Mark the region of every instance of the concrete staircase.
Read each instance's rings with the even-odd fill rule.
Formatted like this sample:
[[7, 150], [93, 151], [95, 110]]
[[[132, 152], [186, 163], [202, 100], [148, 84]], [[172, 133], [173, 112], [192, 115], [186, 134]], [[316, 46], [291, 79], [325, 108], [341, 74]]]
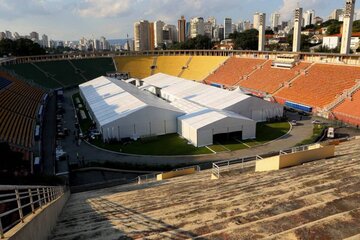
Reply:
[[360, 140], [353, 140], [336, 147], [337, 158], [317, 161], [291, 168], [267, 173], [254, 173], [252, 169], [245, 170], [236, 168], [224, 174], [220, 180], [210, 180], [211, 171], [204, 171], [197, 174], [144, 185], [122, 186], [84, 193], [73, 194], [57, 224], [51, 239], [198, 239], [312, 239], [320, 235], [324, 239], [348, 239], [360, 235]]

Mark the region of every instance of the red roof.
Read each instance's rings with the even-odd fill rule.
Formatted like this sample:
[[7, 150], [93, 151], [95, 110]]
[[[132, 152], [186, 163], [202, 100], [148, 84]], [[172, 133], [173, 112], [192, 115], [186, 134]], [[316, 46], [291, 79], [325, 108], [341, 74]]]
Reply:
[[[360, 32], [354, 32], [353, 34], [352, 32], [352, 37], [360, 37]], [[334, 36], [338, 37], [342, 37], [342, 34], [340, 33], [338, 34], [331, 35], [329, 36], [333, 36], [336, 37]]]

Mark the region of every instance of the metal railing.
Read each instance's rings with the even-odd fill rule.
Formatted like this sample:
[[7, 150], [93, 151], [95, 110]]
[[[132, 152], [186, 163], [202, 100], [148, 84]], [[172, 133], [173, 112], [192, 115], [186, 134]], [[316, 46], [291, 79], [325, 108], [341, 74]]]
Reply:
[[45, 207], [50, 203], [54, 201], [64, 194], [64, 187], [58, 186], [48, 187], [50, 186], [0, 186], [0, 239], [4, 238], [4, 233], [10, 229], [14, 226], [19, 223], [23, 223], [25, 217], [31, 214], [35, 214], [37, 209], [41, 209]]
[[229, 160], [222, 161], [213, 163], [212, 168], [212, 173], [218, 180], [220, 177], [221, 170], [222, 171], [227, 171], [229, 170], [231, 165], [236, 165], [241, 164], [241, 168], [243, 169], [244, 168], [244, 164], [248, 162], [257, 160], [262, 159], [263, 159], [261, 156], [257, 155], [255, 156], [247, 157]]
[[[212, 164], [212, 175], [218, 180], [221, 176], [221, 172], [230, 171], [228, 170], [234, 169], [234, 168], [229, 167], [233, 165], [237, 165], [241, 164], [241, 169], [243, 169], [245, 165], [245, 163], [253, 161], [262, 160], [263, 158], [262, 156], [258, 155], [254, 156], [235, 159], [216, 162]], [[284, 155], [309, 150], [309, 147], [315, 145], [316, 143], [314, 144], [304, 145], [291, 148], [285, 150], [281, 150], [277, 152], [274, 152], [270, 154], [263, 155], [263, 156], [270, 157], [278, 155]]]

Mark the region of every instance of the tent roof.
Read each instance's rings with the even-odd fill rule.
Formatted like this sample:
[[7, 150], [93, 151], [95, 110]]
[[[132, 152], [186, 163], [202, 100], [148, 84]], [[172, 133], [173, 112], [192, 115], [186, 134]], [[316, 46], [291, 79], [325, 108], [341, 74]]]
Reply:
[[140, 90], [132, 85], [122, 81], [105, 77], [100, 77], [91, 81], [78, 85], [82, 92], [100, 125], [104, 125], [123, 117], [148, 106], [164, 109], [172, 111], [181, 112], [180, 110], [161, 99], [147, 92]]
[[240, 121], [255, 122], [251, 119], [247, 118], [235, 113], [227, 111], [222, 111], [210, 109], [205, 109], [200, 111], [192, 113], [179, 117], [178, 119], [186, 123], [195, 129], [200, 129], [204, 127], [212, 124], [226, 118], [232, 118], [238, 120], [236, 121]]
[[143, 79], [145, 86], [151, 85], [162, 89], [162, 92], [175, 98], [185, 99], [199, 104], [208, 107], [218, 109], [224, 109], [237, 103], [245, 100], [251, 98], [251, 97], [241, 92], [237, 91], [230, 91], [211, 86], [196, 82], [160, 73], [158, 73], [147, 78]]

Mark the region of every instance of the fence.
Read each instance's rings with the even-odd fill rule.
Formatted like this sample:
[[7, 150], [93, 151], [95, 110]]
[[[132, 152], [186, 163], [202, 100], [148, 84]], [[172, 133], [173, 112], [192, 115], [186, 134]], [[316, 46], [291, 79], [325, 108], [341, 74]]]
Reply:
[[44, 207], [48, 204], [56, 200], [63, 195], [65, 190], [64, 187], [56, 186], [52, 187], [44, 186], [0, 186], [0, 239], [4, 238], [4, 233], [20, 222], [24, 222], [25, 217], [31, 214], [35, 214], [37, 209], [40, 209]]
[[262, 157], [258, 155], [257, 156], [247, 157], [246, 157], [239, 159], [227, 160], [213, 163], [212, 168], [212, 175], [216, 177], [218, 180], [220, 177], [221, 170], [222, 171], [227, 171], [229, 170], [231, 165], [234, 165], [241, 164], [241, 168], [244, 168], [244, 163], [257, 160], [262, 159]]

